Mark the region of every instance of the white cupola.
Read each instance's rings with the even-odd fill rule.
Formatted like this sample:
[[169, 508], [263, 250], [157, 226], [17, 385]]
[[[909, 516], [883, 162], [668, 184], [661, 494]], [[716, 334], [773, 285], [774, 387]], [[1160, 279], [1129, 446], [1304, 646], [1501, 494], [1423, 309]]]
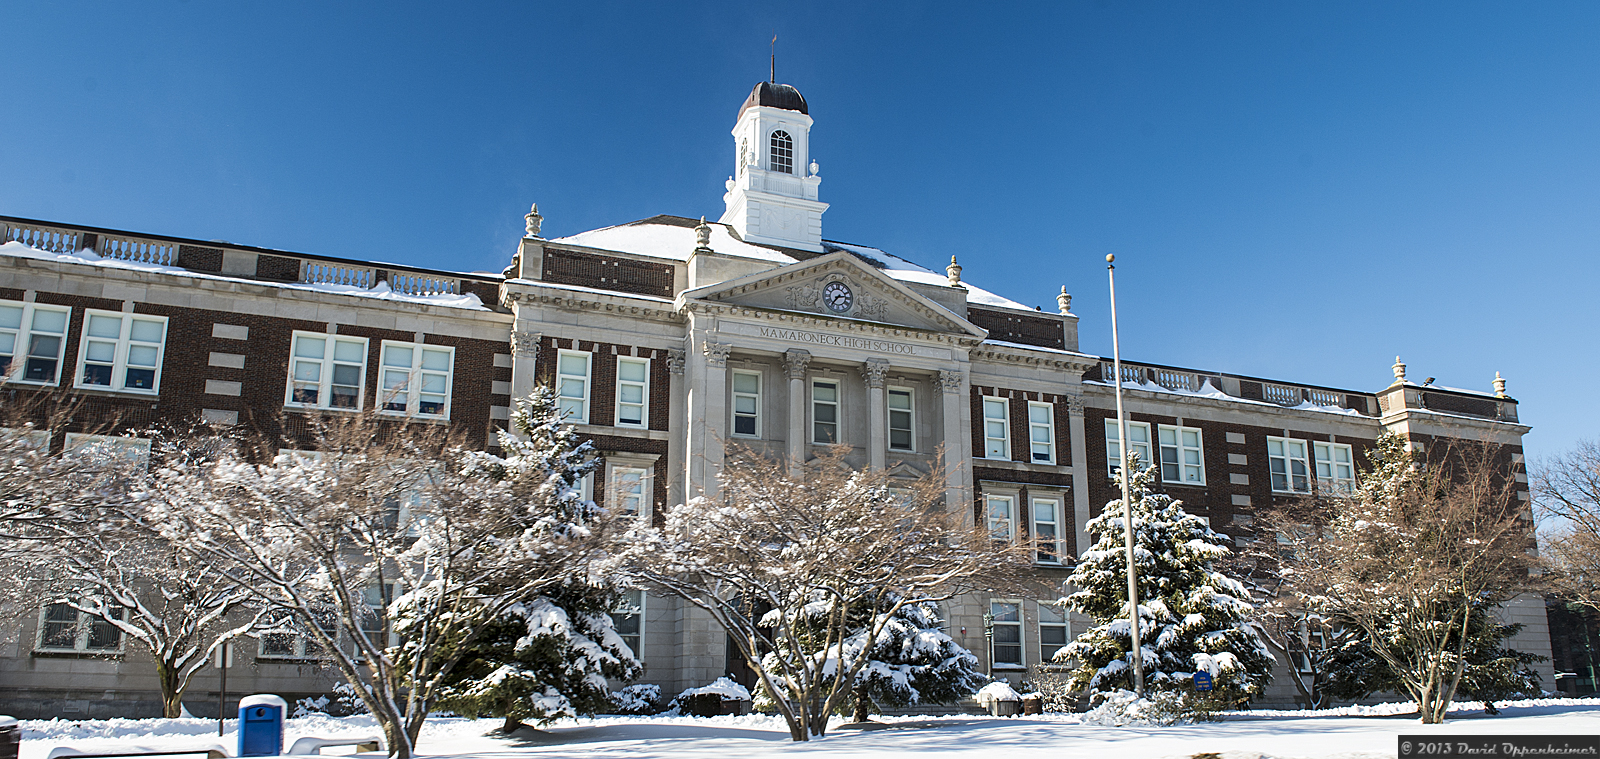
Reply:
[[735, 174], [727, 181], [726, 209], [720, 221], [731, 225], [745, 241], [822, 252], [821, 217], [829, 205], [818, 201], [818, 166], [809, 153], [809, 130], [813, 123], [802, 95], [791, 85], [763, 82], [756, 85], [741, 108], [733, 134], [736, 151]]

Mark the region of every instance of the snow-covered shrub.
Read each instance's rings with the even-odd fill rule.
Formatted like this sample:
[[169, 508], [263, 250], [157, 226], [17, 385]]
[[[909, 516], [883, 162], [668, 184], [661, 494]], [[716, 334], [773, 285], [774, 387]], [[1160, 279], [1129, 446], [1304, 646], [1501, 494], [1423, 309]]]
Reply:
[[660, 711], [661, 694], [660, 685], [645, 683], [631, 685], [612, 693], [613, 711], [618, 714], [631, 715], [643, 715], [654, 714]]
[[327, 695], [297, 699], [291, 715], [294, 718], [301, 718], [317, 714], [327, 714], [327, 710], [330, 700]]
[[1118, 690], [1096, 693], [1093, 698], [1094, 705], [1081, 719], [1081, 724], [1113, 727], [1155, 725], [1163, 726], [1192, 721], [1194, 718], [1183, 694], [1167, 691], [1154, 692], [1149, 698], [1139, 698], [1133, 691]]
[[749, 702], [753, 700], [750, 691], [743, 686], [725, 676], [719, 678], [708, 685], [686, 689], [676, 696], [668, 705], [667, 714], [676, 716], [684, 714], [692, 698], [699, 696], [716, 696], [722, 701], [742, 701]]
[[1028, 674], [1022, 681], [1023, 690], [1036, 693], [1041, 697], [1043, 711], [1064, 713], [1078, 710], [1085, 694], [1083, 690], [1073, 687], [1071, 669], [1058, 665], [1047, 664], [1031, 668]]

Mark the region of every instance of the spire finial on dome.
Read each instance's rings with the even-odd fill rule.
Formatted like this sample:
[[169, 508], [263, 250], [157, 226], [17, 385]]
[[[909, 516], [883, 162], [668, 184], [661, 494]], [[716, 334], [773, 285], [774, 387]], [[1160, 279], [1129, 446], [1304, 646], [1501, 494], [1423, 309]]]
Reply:
[[775, 45], [777, 38], [776, 32], [774, 32], [771, 42], [771, 68], [769, 80], [770, 83], [776, 83], [775, 74]]

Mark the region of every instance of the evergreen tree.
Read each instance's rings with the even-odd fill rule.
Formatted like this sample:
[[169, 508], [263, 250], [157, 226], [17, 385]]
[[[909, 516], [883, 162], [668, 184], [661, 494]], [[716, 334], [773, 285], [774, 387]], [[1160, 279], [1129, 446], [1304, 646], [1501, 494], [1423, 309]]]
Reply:
[[[990, 679], [978, 669], [978, 658], [941, 630], [942, 621], [935, 604], [928, 602], [902, 606], [891, 614], [868, 651], [868, 661], [857, 674], [851, 700], [841, 708], [854, 714], [854, 722], [867, 722], [871, 706], [903, 707], [915, 704], [941, 704], [954, 703], [973, 694]], [[845, 645], [857, 646], [864, 642], [867, 626], [863, 626]]]
[[[1253, 606], [1245, 586], [1217, 571], [1216, 564], [1230, 553], [1225, 536], [1213, 532], [1202, 520], [1183, 511], [1181, 503], [1164, 494], [1150, 492], [1158, 469], [1151, 467], [1140, 471], [1130, 460], [1130, 490], [1138, 576], [1141, 652], [1147, 691], [1182, 694], [1192, 711], [1207, 712], [1236, 705], [1260, 694], [1271, 675], [1272, 654], [1245, 621]], [[1110, 692], [1133, 689], [1122, 501], [1113, 499], [1086, 527], [1097, 543], [1085, 553], [1067, 583], [1081, 589], [1065, 599], [1072, 608], [1094, 618], [1099, 624], [1056, 653], [1056, 661], [1073, 666], [1072, 683], [1095, 693], [1097, 699]], [[1204, 669], [1212, 676], [1214, 690], [1206, 696], [1194, 695], [1193, 674]]]
[[[628, 680], [638, 676], [643, 666], [614, 629], [609, 614], [622, 598], [615, 578], [589, 576], [571, 578], [540, 594], [516, 602], [487, 624], [483, 632], [460, 652], [460, 660], [439, 688], [439, 706], [463, 713], [503, 717], [508, 732], [526, 721], [544, 723], [560, 718], [602, 712], [612, 704], [607, 678]], [[483, 455], [472, 464], [479, 476], [509, 483], [516, 495], [531, 505], [530, 513], [562, 524], [606, 525], [602, 510], [582, 496], [582, 480], [600, 465], [589, 442], [580, 443], [571, 425], [563, 422], [554, 392], [541, 386], [519, 404], [511, 420], [517, 435], [502, 431], [499, 438], [505, 457]], [[403, 605], [395, 628], [403, 638], [412, 617]], [[538, 552], [541, 546], [527, 546], [527, 551]]]

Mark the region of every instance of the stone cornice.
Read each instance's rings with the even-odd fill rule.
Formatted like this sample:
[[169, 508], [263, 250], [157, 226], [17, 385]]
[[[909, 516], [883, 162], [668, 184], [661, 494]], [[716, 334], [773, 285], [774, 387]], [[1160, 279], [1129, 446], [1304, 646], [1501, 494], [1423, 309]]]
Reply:
[[1409, 421], [1414, 417], [1421, 421], [1440, 427], [1469, 427], [1500, 432], [1510, 432], [1521, 437], [1532, 431], [1532, 427], [1515, 422], [1489, 419], [1422, 408], [1404, 408], [1385, 413], [1378, 419], [1386, 426], [1402, 421]]
[[800, 326], [891, 337], [898, 337], [956, 346], [965, 349], [970, 349], [982, 341], [972, 335], [938, 332], [908, 327], [833, 318], [796, 312], [698, 300], [683, 301], [684, 311], [717, 316], [729, 316], [784, 323]]
[[670, 305], [659, 301], [634, 298], [622, 293], [614, 294], [540, 286], [535, 283], [520, 283], [503, 285], [501, 294], [502, 306], [515, 309], [516, 304], [555, 308], [568, 311], [599, 313], [679, 324], [686, 321], [685, 316]]
[[1085, 355], [1081, 357], [1065, 355], [1044, 351], [1030, 351], [1026, 349], [1009, 346], [997, 346], [990, 344], [980, 344], [971, 353], [971, 359], [975, 362], [988, 362], [1002, 364], [1020, 365], [1061, 370], [1081, 374], [1099, 363], [1099, 358]]

